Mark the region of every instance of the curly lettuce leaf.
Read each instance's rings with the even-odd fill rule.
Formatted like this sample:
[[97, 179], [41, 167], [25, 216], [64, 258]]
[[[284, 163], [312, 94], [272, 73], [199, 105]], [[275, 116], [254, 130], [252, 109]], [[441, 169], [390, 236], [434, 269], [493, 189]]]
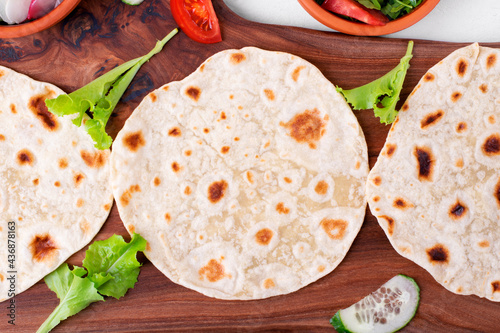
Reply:
[[[81, 88], [69, 94], [64, 94], [60, 95], [54, 99], [47, 99], [45, 102], [49, 111], [59, 116], [74, 115], [73, 123], [80, 127], [83, 121], [85, 128], [94, 141], [96, 149], [106, 149], [111, 146], [112, 140], [105, 130], [106, 125], [115, 107], [141, 66], [146, 62], [154, 55], [160, 52], [165, 44], [178, 32], [177, 28], [171, 32], [162, 40], [157, 42], [156, 46], [147, 54], [143, 56], [129, 61], [115, 68]], [[90, 120], [86, 115], [87, 111], [92, 115]]]
[[[127, 244], [121, 236], [114, 235], [106, 240], [94, 242], [89, 248], [83, 261], [83, 265], [88, 271], [88, 279], [95, 283], [100, 294], [114, 297], [118, 299], [124, 295], [128, 289], [133, 288], [137, 280], [141, 264], [137, 260], [136, 255], [138, 251], [145, 251], [147, 241], [139, 235], [134, 233], [130, 242]], [[112, 279], [107, 279], [107, 275], [111, 275]]]
[[379, 117], [381, 123], [389, 124], [393, 122], [399, 112], [395, 109], [399, 98], [407, 71], [409, 67], [409, 62], [412, 57], [413, 41], [409, 41], [406, 55], [402, 57], [399, 64], [389, 72], [380, 78], [360, 87], [348, 90], [337, 87], [337, 91], [343, 94], [348, 103], [352, 105], [354, 110], [370, 109], [374, 109], [375, 116]]
[[55, 292], [60, 300], [60, 304], [56, 308], [37, 331], [37, 333], [48, 332], [51, 330], [63, 320], [79, 312], [84, 309], [93, 302], [104, 300], [95, 287], [93, 282], [81, 276], [86, 275], [86, 271], [80, 267], [76, 267], [71, 271], [66, 263], [45, 277], [45, 282], [50, 289]]
[[86, 308], [91, 302], [104, 301], [103, 295], [112, 296], [118, 299], [124, 295], [127, 291], [135, 286], [141, 265], [137, 260], [136, 256], [138, 251], [144, 251], [147, 243], [140, 235], [134, 233], [130, 242], [125, 242], [121, 236], [114, 235], [106, 240], [94, 242], [89, 248], [83, 261], [83, 267], [74, 266], [72, 271], [65, 262], [56, 270], [45, 277], [45, 281], [49, 288], [54, 291], [60, 300], [60, 303], [38, 330], [37, 333], [48, 332], [65, 319]]

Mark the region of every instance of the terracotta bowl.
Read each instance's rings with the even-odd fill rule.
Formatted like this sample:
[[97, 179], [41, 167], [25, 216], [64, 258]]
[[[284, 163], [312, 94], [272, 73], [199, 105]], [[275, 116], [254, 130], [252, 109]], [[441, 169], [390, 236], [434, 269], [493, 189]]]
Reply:
[[395, 20], [391, 21], [384, 26], [373, 26], [363, 23], [352, 22], [342, 18], [322, 8], [313, 0], [298, 0], [304, 9], [312, 16], [321, 23], [337, 31], [347, 34], [365, 36], [375, 36], [393, 33], [409, 27], [417, 22], [427, 15], [437, 4], [440, 0], [423, 0], [419, 6], [410, 13]]
[[46, 15], [38, 19], [25, 23], [9, 25], [0, 25], [0, 38], [12, 38], [25, 36], [33, 34], [41, 31], [53, 26], [59, 22], [63, 19], [79, 4], [81, 0], [64, 0], [60, 5]]

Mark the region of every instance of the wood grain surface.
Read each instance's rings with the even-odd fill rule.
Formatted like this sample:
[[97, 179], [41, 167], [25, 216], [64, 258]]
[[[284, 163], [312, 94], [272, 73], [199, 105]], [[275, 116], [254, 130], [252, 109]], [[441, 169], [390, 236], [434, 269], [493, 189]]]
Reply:
[[[61, 323], [53, 332], [99, 332], [196, 331], [288, 331], [333, 332], [328, 320], [336, 311], [354, 303], [400, 272], [414, 277], [421, 287], [421, 302], [417, 314], [403, 332], [500, 332], [500, 304], [476, 297], [455, 295], [438, 284], [428, 272], [397, 254], [368, 210], [363, 227], [344, 260], [331, 274], [292, 294], [254, 301], [228, 301], [213, 299], [173, 283], [141, 255], [143, 265], [137, 285], [118, 301], [108, 297], [105, 302], [94, 303], [85, 310]], [[213, 1], [222, 28], [223, 42], [211, 46], [190, 41], [182, 32], [174, 37], [165, 48], [140, 70], [109, 123], [108, 132], [114, 137], [132, 111], [148, 92], [170, 81], [182, 79], [193, 71], [208, 57], [221, 50], [251, 46], [293, 53], [313, 63], [336, 85], [351, 88], [368, 82], [384, 74], [395, 66], [406, 51], [407, 40], [351, 36], [303, 29], [259, 24], [246, 21], [230, 11], [221, 0]], [[75, 90], [117, 65], [147, 52], [176, 25], [171, 15], [168, 0], [147, 0], [139, 6], [127, 6], [119, 0], [83, 0], [71, 15], [51, 29], [28, 37], [0, 40], [0, 64], [40, 80], [55, 84], [68, 92]], [[7, 324], [7, 301], [1, 304], [0, 331], [34, 332], [60, 302], [41, 280], [34, 286], [16, 297], [16, 327]], [[406, 97], [426, 70], [450, 53], [465, 44], [459, 44], [416, 40], [414, 54], [404, 87], [402, 99]], [[380, 124], [371, 111], [359, 111], [356, 115], [364, 131], [369, 148], [370, 166], [374, 163], [384, 143], [389, 127]], [[115, 233], [128, 237], [115, 207], [96, 240], [105, 239]], [[68, 259], [68, 263], [81, 265], [85, 248]], [[500, 48], [500, 43], [486, 45]]]

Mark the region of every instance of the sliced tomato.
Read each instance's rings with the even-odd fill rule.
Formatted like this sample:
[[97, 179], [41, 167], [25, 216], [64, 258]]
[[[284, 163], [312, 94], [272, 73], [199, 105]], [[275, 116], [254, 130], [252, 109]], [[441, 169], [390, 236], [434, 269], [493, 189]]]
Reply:
[[195, 41], [203, 43], [214, 43], [222, 41], [219, 23], [214, 10], [211, 0], [170, 0], [170, 5], [172, 14], [176, 22], [185, 34]]
[[323, 8], [334, 13], [347, 16], [368, 24], [378, 26], [382, 26], [389, 22], [389, 19], [383, 14], [379, 11], [373, 9], [369, 9], [354, 0], [327, 0], [320, 6]]

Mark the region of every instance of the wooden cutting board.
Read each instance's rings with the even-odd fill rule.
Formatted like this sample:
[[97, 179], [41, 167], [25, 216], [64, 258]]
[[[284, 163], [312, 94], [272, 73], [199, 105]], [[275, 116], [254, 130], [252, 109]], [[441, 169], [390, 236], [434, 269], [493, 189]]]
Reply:
[[[109, 298], [104, 302], [94, 303], [85, 310], [61, 323], [53, 332], [135, 332], [172, 330], [179, 331], [334, 331], [328, 321], [335, 312], [356, 302], [399, 272], [415, 278], [421, 288], [421, 302], [416, 316], [403, 331], [408, 332], [464, 332], [469, 331], [496, 332], [500, 331], [500, 304], [476, 297], [455, 295], [438, 284], [428, 272], [397, 254], [368, 209], [363, 227], [344, 260], [331, 274], [292, 294], [255, 301], [225, 301], [210, 298], [173, 283], [142, 256], [143, 267], [135, 288], [119, 301]], [[182, 79], [193, 71], [208, 57], [221, 50], [251, 46], [294, 53], [316, 65], [334, 84], [347, 88], [358, 86], [379, 77], [397, 65], [406, 50], [407, 40], [357, 37], [249, 22], [232, 13], [221, 0], [213, 0], [221, 25], [224, 41], [214, 45], [205, 45], [194, 42], [181, 33], [172, 39], [161, 53], [153, 57], [139, 72], [109, 123], [108, 132], [114, 137], [132, 111], [148, 92], [170, 81]], [[120, 0], [83, 0], [77, 9], [65, 20], [47, 31], [23, 38], [0, 41], [0, 63], [36, 79], [53, 83], [70, 93], [118, 64], [144, 54], [152, 48], [156, 40], [163, 37], [177, 25], [171, 17], [168, 0], [147, 0], [138, 7], [124, 5]], [[7, 302], [2, 303], [0, 313], [0, 331], [34, 332], [60, 302], [42, 281], [16, 297], [16, 327], [7, 324]], [[450, 53], [465, 44], [459, 44], [417, 40], [403, 92], [403, 101], [426, 70]], [[389, 127], [380, 124], [371, 111], [356, 112], [368, 142], [370, 165], [374, 164], [385, 140]], [[128, 237], [115, 207], [96, 240], [105, 239], [115, 233]], [[70, 258], [68, 263], [81, 265], [86, 248]], [[486, 45], [500, 48], [500, 43]]]

